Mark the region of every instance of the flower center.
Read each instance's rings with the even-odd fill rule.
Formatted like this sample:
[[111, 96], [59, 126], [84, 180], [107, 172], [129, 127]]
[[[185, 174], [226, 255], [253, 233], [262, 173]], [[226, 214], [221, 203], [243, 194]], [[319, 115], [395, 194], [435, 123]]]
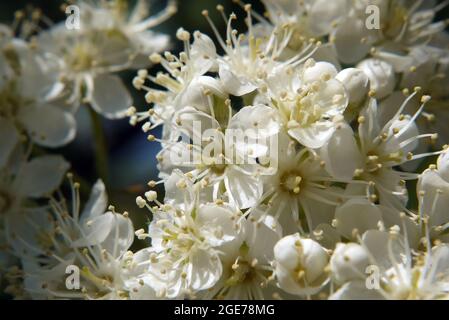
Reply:
[[[116, 280], [114, 280], [114, 277], [109, 274], [94, 274], [87, 265], [81, 268], [81, 274], [88, 284], [89, 284], [86, 289], [88, 295], [94, 298], [99, 298], [103, 297], [113, 291], [116, 291], [114, 287]], [[118, 290], [117, 295], [124, 299], [128, 298], [128, 293], [124, 292], [125, 291]]]
[[289, 193], [295, 195], [299, 194], [301, 190], [301, 184], [303, 180], [299, 172], [295, 171], [285, 172], [281, 177], [280, 182], [280, 186], [284, 191]]
[[231, 275], [226, 281], [226, 286], [233, 286], [238, 285], [244, 283], [250, 283], [257, 278], [257, 274], [258, 272], [256, 268], [251, 265], [251, 263], [242, 259], [235, 263], [231, 267]]
[[396, 164], [400, 164], [402, 160], [402, 154], [400, 151], [396, 152], [393, 152], [386, 155], [379, 155], [375, 152], [370, 150], [367, 154], [365, 164], [366, 162], [366, 167], [368, 172], [371, 173], [376, 173], [386, 165], [390, 167]]
[[[293, 96], [289, 97], [287, 93], [281, 95], [285, 96], [281, 98], [281, 102], [287, 103], [287, 110], [289, 110], [290, 114], [289, 118], [290, 120], [287, 125], [289, 129], [293, 129], [297, 127], [307, 127], [317, 122], [325, 117], [326, 110], [322, 108], [319, 104], [314, 103], [321, 87], [328, 77], [324, 75], [324, 79], [316, 81], [309, 86], [303, 88]], [[332, 97], [333, 102], [337, 103], [343, 98], [341, 95], [337, 94]]]

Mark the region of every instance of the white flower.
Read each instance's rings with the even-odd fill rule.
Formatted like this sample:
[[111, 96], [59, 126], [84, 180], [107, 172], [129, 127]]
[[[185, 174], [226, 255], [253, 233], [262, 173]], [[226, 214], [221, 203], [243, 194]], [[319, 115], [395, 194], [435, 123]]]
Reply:
[[[147, 285], [156, 284], [153, 288], [160, 297], [175, 298], [191, 295], [198, 291], [210, 288], [218, 281], [222, 274], [222, 263], [219, 256], [227, 253], [238, 243], [238, 239], [242, 227], [240, 222], [242, 217], [240, 212], [224, 203], [208, 203], [202, 204], [198, 203], [196, 187], [186, 181], [184, 185], [178, 184], [182, 189], [186, 189], [185, 197], [182, 204], [175, 203], [171, 205], [167, 204], [154, 208], [149, 207], [153, 212], [153, 219], [150, 225], [147, 236], [151, 237], [150, 262], [146, 270], [140, 277]], [[143, 237], [143, 230], [135, 233]]]
[[[362, 248], [358, 247], [360, 257], [369, 256], [370, 266], [375, 267], [377, 274], [371, 279], [356, 278], [348, 281], [329, 297], [332, 299], [344, 300], [349, 299], [390, 299], [394, 300], [403, 299], [446, 299], [449, 291], [448, 283], [449, 279], [448, 271], [449, 255], [449, 247], [445, 244], [439, 244], [432, 248], [429, 242], [430, 238], [424, 238], [425, 251], [416, 252], [411, 250], [407, 241], [402, 241], [397, 232], [398, 228], [392, 228], [390, 232], [380, 231], [367, 231], [360, 240]], [[372, 283], [372, 279], [377, 279], [379, 283]], [[356, 268], [355, 264], [351, 265]]]
[[[411, 117], [402, 113], [407, 104], [417, 94], [415, 90], [402, 104], [397, 111], [386, 123], [382, 123], [377, 111], [376, 100], [370, 99], [369, 103], [361, 112], [358, 118], [359, 125], [358, 134], [355, 139], [349, 127], [343, 127], [335, 132], [329, 143], [323, 148], [328, 150], [321, 153], [326, 167], [334, 176], [350, 178], [354, 177], [364, 180], [372, 185], [382, 204], [403, 210], [407, 195], [404, 185], [404, 180], [416, 178], [416, 174], [398, 171], [395, 167], [410, 161], [428, 156], [434, 153], [424, 153], [415, 155], [411, 152], [417, 147], [419, 139], [426, 138], [435, 139], [435, 134], [419, 134], [414, 121], [422, 110], [429, 97], [423, 96], [421, 106], [417, 113]], [[357, 186], [349, 184], [351, 188]]]
[[[223, 273], [220, 279], [212, 289], [204, 293], [204, 299], [213, 298], [230, 300], [237, 299], [271, 299], [279, 295], [274, 284], [274, 270], [271, 264], [274, 258], [273, 247], [280, 239], [282, 235], [282, 229], [278, 222], [272, 216], [263, 216], [256, 210], [252, 210], [247, 220], [241, 221], [244, 225], [243, 231], [244, 235], [240, 239], [238, 245], [233, 247], [233, 251], [225, 255], [221, 256], [223, 263]], [[198, 295], [202, 296], [202, 292]]]
[[163, 50], [169, 44], [166, 36], [156, 34], [148, 29], [162, 22], [177, 10], [172, 2], [160, 15], [147, 18], [148, 12], [147, 2], [139, 0], [130, 15], [127, 3], [122, 1], [102, 2], [97, 6], [80, 1], [81, 19], [81, 26], [79, 30], [68, 30], [63, 23], [57, 24], [48, 30], [38, 35], [38, 45], [40, 50], [60, 64], [59, 73], [65, 85], [65, 90], [62, 97], [66, 103], [76, 108], [82, 103], [89, 102], [96, 111], [109, 118], [118, 118], [126, 116], [126, 111], [132, 102], [131, 96], [119, 77], [110, 73], [140, 66], [142, 65], [142, 55], [146, 56], [151, 53]]
[[129, 252], [129, 258], [126, 263], [127, 267], [123, 275], [124, 279], [125, 287], [129, 293], [129, 298], [132, 300], [153, 300], [166, 298], [165, 294], [167, 285], [166, 277], [157, 277], [154, 271], [148, 272], [149, 265], [155, 262], [155, 254], [151, 248], [144, 248], [133, 254]]
[[414, 220], [414, 214], [410, 217], [406, 216], [404, 212], [400, 212], [392, 208], [380, 205], [376, 205], [365, 199], [356, 199], [355, 198], [347, 201], [335, 210], [335, 218], [332, 223], [344, 239], [357, 239], [358, 235], [364, 233], [369, 230], [373, 230], [389, 228], [399, 225], [403, 230], [411, 247], [414, 248], [418, 246], [421, 234], [419, 226]]
[[340, 81], [344, 86], [348, 95], [348, 101], [349, 103], [347, 111], [351, 109], [354, 113], [355, 109], [361, 105], [361, 104], [366, 98], [370, 88], [370, 81], [367, 75], [363, 71], [356, 68], [347, 68], [342, 70], [337, 74], [336, 79]]
[[448, 166], [449, 160], [447, 149], [438, 159], [437, 166], [432, 165], [421, 174], [418, 180], [417, 191], [419, 202], [419, 214], [421, 219], [428, 218], [432, 238], [438, 238], [447, 241], [447, 230], [449, 226], [449, 217], [447, 207], [449, 204], [449, 173]]
[[[126, 2], [118, 0], [114, 0], [107, 3], [101, 2], [88, 3], [79, 0], [80, 10], [82, 12], [80, 24], [81, 28], [91, 28], [99, 32], [106, 31], [117, 34], [117, 38], [111, 38], [110, 42], [121, 41], [126, 41], [127, 47], [123, 47], [123, 54], [129, 54], [132, 60], [132, 68], [145, 67], [148, 65], [148, 55], [157, 52], [162, 52], [169, 44], [169, 36], [150, 30], [154, 27], [167, 20], [177, 12], [177, 6], [175, 1], [169, 0], [167, 6], [156, 15], [150, 16], [151, 9], [148, 1], [142, 0], [138, 0], [134, 6]], [[119, 40], [119, 35], [126, 39]]]
[[[112, 211], [105, 212], [107, 200], [103, 183], [99, 180], [93, 188], [91, 195], [81, 214], [78, 191], [79, 185], [72, 184], [72, 206], [70, 210], [64, 200], [60, 202], [55, 199], [51, 201], [52, 211], [50, 215], [43, 215], [49, 219], [46, 223], [51, 225], [47, 229], [43, 223], [34, 226], [39, 231], [38, 235], [42, 241], [32, 240], [27, 244], [30, 252], [24, 256], [26, 277], [25, 282], [26, 290], [36, 298], [109, 299], [125, 299], [129, 297], [124, 284], [128, 256], [127, 251], [133, 242], [134, 234], [133, 225], [126, 212], [122, 215]], [[67, 277], [66, 270], [67, 266], [75, 266], [80, 272], [80, 290], [73, 290], [63, 285]]]
[[283, 290], [294, 295], [309, 296], [318, 292], [328, 281], [328, 274], [327, 267], [329, 259], [328, 253], [314, 240], [302, 238], [297, 233], [283, 238], [274, 246], [275, 268], [275, 272], [279, 287]]
[[[449, 134], [447, 124], [447, 103], [449, 96], [447, 91], [449, 75], [449, 63], [447, 50], [428, 46], [420, 46], [413, 48], [409, 54], [412, 60], [406, 69], [400, 74], [400, 88], [411, 88], [418, 86], [422, 88], [423, 94], [430, 95], [432, 99], [426, 106], [420, 116], [416, 119], [416, 123], [421, 132], [426, 132], [430, 130], [438, 133], [438, 139], [439, 145], [446, 144]], [[381, 103], [381, 111], [385, 117], [390, 117], [405, 98], [398, 92], [394, 92]], [[412, 114], [420, 108], [419, 95], [409, 103], [405, 113]]]
[[294, 141], [290, 140], [286, 135], [281, 133], [278, 138], [279, 146], [278, 161], [273, 165], [278, 167], [276, 172], [273, 176], [268, 175], [264, 177], [264, 195], [260, 202], [265, 202], [259, 209], [279, 219], [287, 232], [307, 231], [312, 232], [316, 226], [322, 223], [330, 224], [334, 213], [335, 207], [342, 201], [343, 193], [341, 188], [329, 184], [337, 180], [329, 176], [324, 168], [320, 159], [312, 152], [305, 148], [297, 150]]
[[[264, 105], [246, 106], [233, 116], [229, 100], [223, 105], [211, 105], [211, 112], [217, 107], [214, 117], [190, 107], [185, 108], [176, 113], [173, 126], [189, 137], [189, 143], [184, 142], [168, 143], [158, 155], [159, 167], [164, 175], [169, 174], [173, 168], [180, 168], [193, 177], [205, 188], [211, 188], [213, 197], [211, 200], [216, 200], [222, 197], [225, 190], [230, 201], [240, 208], [248, 208], [254, 205], [262, 195], [262, 182], [261, 175], [270, 170], [257, 163], [256, 158], [268, 155], [271, 139], [275, 139], [279, 126], [274, 109]], [[202, 125], [199, 129], [197, 125]]]
[[[288, 59], [302, 51], [312, 42], [318, 40], [323, 42], [332, 30], [334, 25], [341, 19], [345, 17], [347, 10], [346, 0], [338, 0], [330, 2], [322, 0], [316, 1], [303, 1], [301, 2], [289, 0], [278, 1], [272, 0], [263, 0], [269, 21], [255, 15], [260, 23], [254, 27], [259, 27], [262, 31], [267, 29], [274, 34], [279, 45], [279, 55], [282, 60]], [[331, 43], [325, 43], [317, 49], [312, 56], [319, 60], [332, 62], [336, 65], [339, 65], [336, 52]]]
[[332, 275], [337, 283], [345, 283], [357, 279], [364, 279], [366, 275], [365, 271], [366, 267], [370, 265], [369, 257], [365, 249], [360, 245], [356, 243], [338, 243], [334, 251], [330, 260], [330, 267]]
[[46, 220], [46, 207], [39, 203], [38, 200], [48, 198], [59, 186], [70, 165], [60, 156], [54, 155], [45, 155], [28, 160], [22, 149], [22, 145], [11, 145], [12, 140], [3, 142], [3, 139], [0, 145], [1, 150], [7, 152], [4, 156], [0, 165], [0, 222], [10, 247], [14, 248], [14, 255], [20, 255], [25, 251], [31, 250], [24, 243], [28, 240], [33, 238], [39, 232], [34, 228], [35, 222], [44, 223]]
[[[37, 144], [47, 147], [58, 147], [71, 141], [75, 135], [75, 121], [72, 114], [62, 108], [61, 104], [55, 101], [55, 96], [60, 92], [61, 86], [50, 62], [44, 59], [23, 40], [14, 38], [2, 44], [2, 53], [0, 57], [4, 62], [4, 66], [0, 68], [0, 118], [3, 123], [2, 130], [6, 131], [6, 120], [15, 125], [18, 131], [26, 133]], [[44, 113], [46, 117], [40, 116]]]
[[[135, 124], [139, 121], [150, 120], [143, 125], [149, 127], [144, 129], [145, 133], [158, 125], [164, 124], [164, 131], [168, 130], [174, 113], [187, 106], [195, 107], [204, 112], [210, 112], [207, 93], [223, 100], [228, 97], [220, 81], [209, 76], [205, 76], [205, 73], [216, 69], [216, 61], [217, 55], [214, 43], [208, 36], [197, 31], [193, 33], [194, 43], [190, 44], [190, 33], [180, 28], [177, 33], [178, 37], [184, 44], [184, 50], [178, 57], [166, 51], [163, 56], [159, 54], [152, 54], [149, 59], [156, 64], [160, 64], [167, 72], [160, 72], [154, 77], [149, 75], [145, 70], [141, 70], [132, 82], [136, 89], [147, 91], [145, 98], [147, 103], [155, 104], [149, 112], [131, 112], [131, 123]], [[167, 91], [151, 88], [144, 85], [148, 81], [167, 89]]]
[[[410, 47], [423, 44], [443, 31], [446, 25], [445, 21], [434, 21], [435, 15], [446, 6], [444, 2], [438, 5], [433, 4], [413, 3], [408, 1], [400, 0], [393, 3], [387, 0], [365, 0], [361, 1], [350, 1], [350, 8], [346, 9], [346, 14], [332, 31], [331, 36], [341, 61], [347, 64], [357, 63], [371, 52], [376, 56], [401, 65], [406, 64], [409, 60], [406, 56]], [[372, 28], [367, 27], [369, 23], [373, 23], [377, 16], [367, 17], [366, 10], [369, 5], [375, 5], [379, 10], [379, 20], [378, 29], [375, 22]]]
[[[305, 46], [296, 52], [290, 57], [280, 58], [284, 55], [288, 45], [292, 38], [293, 31], [283, 32], [279, 32], [264, 19], [252, 11], [251, 6], [248, 4], [243, 6], [247, 14], [246, 20], [249, 29], [247, 35], [239, 34], [237, 30], [232, 30], [232, 21], [237, 20], [237, 16], [232, 12], [227, 20], [227, 24], [226, 39], [222, 38], [213, 22], [209, 17], [209, 12], [205, 9], [202, 13], [210, 24], [224, 52], [223, 56], [217, 58], [219, 69], [218, 73], [221, 80], [226, 91], [235, 96], [242, 96], [250, 93], [258, 89], [264, 85], [264, 80], [288, 66], [294, 67], [302, 63], [309, 57], [315, 53], [319, 44], [315, 41], [305, 42]], [[253, 17], [260, 21], [260, 25], [253, 25]], [[223, 6], [217, 8], [224, 17]]]
[[303, 145], [310, 148], [318, 148], [324, 145], [332, 136], [338, 123], [342, 121], [342, 115], [348, 104], [348, 99], [345, 88], [341, 82], [335, 79], [338, 70], [331, 64], [326, 62], [317, 62], [310, 59], [298, 70], [288, 68], [279, 72], [267, 80], [268, 88], [268, 97], [279, 111], [281, 119], [288, 130], [289, 135]]

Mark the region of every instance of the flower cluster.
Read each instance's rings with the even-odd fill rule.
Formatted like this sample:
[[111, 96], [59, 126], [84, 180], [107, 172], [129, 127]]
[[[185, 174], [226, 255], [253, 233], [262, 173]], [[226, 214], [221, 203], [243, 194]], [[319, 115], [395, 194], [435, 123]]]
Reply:
[[[449, 2], [435, 3], [402, 0], [326, 1], [263, 0], [265, 15], [252, 10], [252, 5], [237, 1], [247, 27], [244, 32], [233, 28], [239, 18], [235, 12], [228, 15], [220, 4], [216, 9], [227, 24], [224, 37], [206, 9], [202, 13], [212, 29], [214, 37], [180, 28], [175, 35], [185, 48], [179, 53], [161, 52], [167, 40], [145, 30], [174, 12], [172, 4], [158, 17], [142, 20], [143, 7], [137, 6], [131, 15], [124, 17], [119, 1], [111, 8], [88, 6], [84, 9], [99, 18], [88, 20], [78, 34], [54, 27], [35, 38], [26, 46], [14, 37], [4, 37], [5, 70], [17, 80], [0, 82], [0, 86], [21, 86], [21, 96], [10, 98], [5, 90], [6, 110], [0, 109], [1, 130], [11, 138], [2, 148], [12, 155], [0, 157], [7, 187], [0, 184], [0, 209], [5, 208], [5, 241], [21, 260], [22, 268], [9, 268], [10, 289], [16, 296], [27, 295], [36, 298], [138, 299], [445, 299], [449, 298], [449, 157], [447, 116], [449, 109], [449, 40], [445, 32], [446, 22], [435, 17]], [[157, 157], [160, 181], [148, 181], [148, 191], [136, 198], [136, 206], [147, 211], [151, 218], [147, 227], [135, 230], [127, 212], [120, 214], [107, 204], [104, 184], [98, 180], [82, 212], [78, 192], [79, 186], [70, 174], [72, 197], [71, 206], [59, 193], [52, 194], [67, 168], [65, 161], [53, 155], [24, 160], [17, 166], [14, 142], [25, 131], [34, 142], [49, 145], [70, 141], [74, 128], [40, 131], [31, 110], [58, 108], [51, 104], [54, 98], [75, 105], [85, 102], [109, 118], [128, 116], [132, 126], [140, 125], [151, 143], [161, 146]], [[137, 90], [144, 91], [148, 109], [133, 108], [121, 81], [110, 72], [133, 67], [141, 68], [131, 83]], [[73, 290], [65, 270], [74, 265], [80, 272], [80, 290]], [[163, 70], [153, 74], [140, 62], [141, 55], [149, 55], [149, 61]], [[26, 85], [28, 70], [42, 79], [42, 87]], [[130, 251], [134, 236], [148, 244], [144, 249]], [[70, 113], [59, 108], [54, 114], [68, 121], [57, 124], [73, 123]], [[52, 167], [54, 171], [36, 186], [36, 177]], [[21, 73], [22, 59], [31, 59], [37, 69], [27, 66]], [[28, 113], [10, 112], [15, 100]], [[114, 24], [109, 18], [101, 19], [104, 10], [113, 10]], [[154, 187], [164, 185], [165, 195], [162, 201]], [[45, 57], [58, 57], [59, 63], [46, 65]], [[45, 50], [40, 61], [29, 50]], [[27, 214], [20, 224], [13, 224], [19, 214]], [[49, 203], [34, 201], [48, 195]], [[161, 126], [161, 136], [152, 130]], [[367, 16], [367, 8], [377, 9]]]
[[[146, 56], [164, 50], [169, 44], [169, 37], [152, 31], [151, 28], [164, 21], [176, 12], [176, 4], [171, 2], [158, 14], [150, 16], [148, 1], [138, 0], [133, 8], [127, 1], [116, 0], [112, 1], [73, 1], [70, 6], [65, 5], [61, 8], [69, 14], [71, 8], [78, 8], [78, 28], [69, 28], [66, 21], [54, 22], [39, 9], [29, 8], [16, 12], [11, 26], [0, 24], [0, 240], [2, 249], [0, 255], [0, 282], [5, 292], [17, 298], [78, 297], [103, 297], [107, 289], [98, 285], [111, 278], [111, 297], [123, 297], [114, 277], [121, 269], [118, 259], [126, 260], [126, 251], [133, 241], [134, 230], [129, 219], [112, 211], [106, 212], [107, 202], [103, 183], [99, 181], [93, 188], [91, 199], [80, 216], [79, 185], [70, 173], [72, 193], [71, 206], [62, 195], [60, 186], [70, 166], [63, 157], [47, 151], [67, 145], [75, 138], [77, 126], [75, 114], [79, 106], [92, 106], [92, 116], [97, 112], [108, 118], [124, 118], [133, 99], [116, 72], [126, 70], [134, 70], [152, 65]], [[88, 293], [70, 291], [65, 284], [66, 266], [77, 264], [85, 280], [89, 277]]]

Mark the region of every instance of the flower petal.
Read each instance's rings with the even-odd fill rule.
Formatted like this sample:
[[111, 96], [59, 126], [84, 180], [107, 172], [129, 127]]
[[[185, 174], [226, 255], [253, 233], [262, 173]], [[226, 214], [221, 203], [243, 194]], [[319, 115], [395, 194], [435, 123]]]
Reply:
[[81, 215], [80, 223], [82, 224], [87, 219], [91, 219], [100, 215], [104, 213], [107, 207], [108, 199], [106, 192], [104, 183], [100, 180], [98, 180], [92, 188], [90, 196], [88, 201], [85, 206]]
[[226, 169], [225, 185], [230, 197], [240, 209], [248, 208], [256, 204], [262, 195], [263, 189], [263, 185], [261, 180], [259, 177], [247, 175], [243, 175], [241, 171], [231, 168]]
[[46, 155], [34, 159], [29, 162], [24, 164], [21, 168], [15, 182], [15, 187], [21, 194], [33, 197], [41, 197], [52, 192], [59, 187], [66, 172], [70, 166], [61, 156], [51, 155]]
[[91, 104], [94, 110], [106, 117], [112, 119], [123, 118], [126, 114], [126, 110], [132, 105], [132, 98], [130, 94], [120, 78], [118, 76], [108, 75], [99, 75], [94, 80], [93, 90], [91, 100]]
[[330, 174], [338, 179], [349, 180], [353, 177], [355, 169], [363, 167], [362, 157], [356, 142], [353, 131], [347, 124], [337, 129], [329, 141], [321, 149], [321, 156], [325, 163], [325, 168]]

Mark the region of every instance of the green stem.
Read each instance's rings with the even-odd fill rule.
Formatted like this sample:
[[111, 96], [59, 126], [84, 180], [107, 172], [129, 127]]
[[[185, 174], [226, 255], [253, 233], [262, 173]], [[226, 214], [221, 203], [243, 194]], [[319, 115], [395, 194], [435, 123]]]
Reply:
[[100, 179], [101, 178], [106, 185], [108, 184], [108, 156], [107, 143], [100, 116], [93, 108], [89, 107], [94, 143], [95, 156], [96, 172]]

